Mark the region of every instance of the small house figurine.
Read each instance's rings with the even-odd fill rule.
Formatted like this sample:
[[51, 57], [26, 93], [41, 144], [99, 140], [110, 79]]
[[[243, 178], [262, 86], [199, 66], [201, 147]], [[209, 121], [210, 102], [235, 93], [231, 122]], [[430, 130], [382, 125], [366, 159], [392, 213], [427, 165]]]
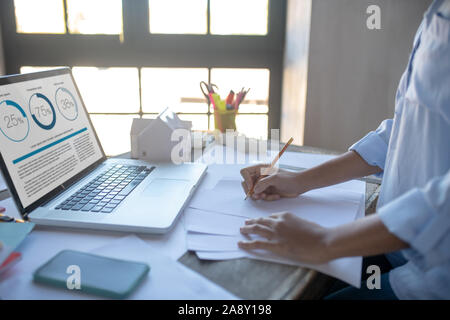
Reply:
[[191, 130], [192, 124], [190, 121], [183, 121], [173, 112], [167, 108], [160, 113], [156, 119], [133, 119], [130, 136], [131, 136], [131, 158], [138, 159], [154, 162], [166, 162], [171, 161], [171, 154], [172, 150], [179, 141], [171, 141], [172, 133], [177, 129], [182, 129]]

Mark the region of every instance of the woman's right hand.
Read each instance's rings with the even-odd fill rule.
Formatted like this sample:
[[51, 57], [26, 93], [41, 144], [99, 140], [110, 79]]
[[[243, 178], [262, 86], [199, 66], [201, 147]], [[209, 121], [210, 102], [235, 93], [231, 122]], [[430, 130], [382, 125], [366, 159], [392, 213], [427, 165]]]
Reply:
[[[256, 182], [252, 199], [276, 200], [282, 197], [295, 197], [310, 190], [325, 187], [360, 177], [376, 173], [382, 172], [381, 168], [369, 165], [359, 154], [354, 151], [349, 151], [337, 157], [317, 166], [301, 172], [291, 172], [275, 168], [272, 172], [267, 172], [270, 165], [257, 165], [245, 168], [240, 171], [244, 179], [243, 186], [246, 195]], [[266, 176], [257, 182], [261, 175]]]
[[[309, 191], [308, 184], [302, 181], [301, 173], [287, 171], [276, 168], [271, 170], [273, 172], [267, 172], [270, 166], [265, 164], [263, 165], [257, 165], [244, 168], [240, 173], [244, 179], [242, 185], [246, 195], [256, 182], [254, 192], [251, 197], [255, 200], [261, 199], [269, 201], [277, 200], [283, 197], [296, 197], [304, 192]], [[257, 181], [262, 175], [263, 177], [258, 181]], [[264, 175], [269, 174], [268, 177]]]

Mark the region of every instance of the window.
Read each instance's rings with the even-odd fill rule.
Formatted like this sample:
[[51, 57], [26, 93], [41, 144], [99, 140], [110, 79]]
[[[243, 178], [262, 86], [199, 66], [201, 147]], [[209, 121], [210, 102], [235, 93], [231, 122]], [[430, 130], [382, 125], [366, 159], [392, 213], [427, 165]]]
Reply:
[[211, 34], [230, 35], [266, 35], [268, 30], [268, 0], [225, 0], [211, 0]]
[[270, 128], [279, 128], [280, 116], [282, 59], [283, 55], [286, 1], [282, 0], [135, 0], [131, 1], [115, 0], [6, 0], [0, 2], [0, 20], [2, 25], [7, 73], [27, 72], [61, 66], [70, 66], [107, 155], [115, 155], [129, 150], [129, 131], [133, 117], [153, 118], [167, 105], [177, 112], [182, 119], [192, 121], [194, 130], [214, 129], [214, 115], [199, 88], [200, 80], [218, 84], [220, 96], [225, 97], [230, 90], [238, 91], [243, 87], [251, 89], [240, 107], [236, 120], [238, 131], [252, 137], [267, 137]]
[[144, 113], [157, 113], [167, 106], [177, 112], [188, 113], [207, 113], [208, 107], [202, 94], [199, 87], [199, 82], [208, 80], [208, 68], [143, 68], [141, 72], [142, 80], [142, 108]]
[[67, 5], [68, 27], [69, 33], [78, 34], [122, 34], [122, 0], [98, 0], [94, 1], [90, 0], [66, 0]]
[[150, 33], [181, 34], [207, 34], [207, 0], [149, 0], [149, 15], [150, 19], [149, 27]]
[[97, 134], [100, 140], [105, 153], [109, 155], [117, 155], [130, 151], [130, 133], [132, 121], [136, 116], [130, 115], [111, 115], [91, 114], [91, 119]]
[[101, 113], [105, 114], [124, 113], [134, 113], [138, 115], [140, 109], [139, 94], [139, 80], [137, 68], [107, 68], [81, 67], [75, 66], [73, 69], [73, 74], [89, 113]]
[[[66, 33], [66, 26], [65, 17], [67, 14], [67, 19], [68, 33], [79, 34], [118, 34], [122, 33], [122, 0], [41, 0], [37, 1], [23, 0], [14, 0], [16, 23], [16, 30], [20, 33], [45, 33], [56, 34]], [[105, 6], [109, 9], [104, 10]]]
[[62, 0], [43, 0], [39, 1], [19, 0], [14, 0], [17, 32], [22, 33], [65, 33], [64, 8]]

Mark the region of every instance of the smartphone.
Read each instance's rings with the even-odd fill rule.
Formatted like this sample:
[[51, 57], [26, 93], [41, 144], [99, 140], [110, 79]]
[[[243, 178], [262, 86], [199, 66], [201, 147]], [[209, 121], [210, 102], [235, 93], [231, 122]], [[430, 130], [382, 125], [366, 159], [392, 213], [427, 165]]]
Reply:
[[145, 278], [149, 274], [150, 268], [147, 264], [138, 262], [117, 259], [71, 250], [63, 250], [35, 271], [33, 275], [33, 280], [37, 283], [53, 286], [72, 291], [79, 291], [84, 293], [116, 299], [123, 299], [130, 295]]

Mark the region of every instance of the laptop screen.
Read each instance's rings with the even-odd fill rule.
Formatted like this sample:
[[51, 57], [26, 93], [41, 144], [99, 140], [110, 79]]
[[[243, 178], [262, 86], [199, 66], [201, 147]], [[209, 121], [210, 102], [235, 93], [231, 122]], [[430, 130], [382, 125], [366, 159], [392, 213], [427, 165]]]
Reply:
[[91, 123], [69, 69], [65, 68], [57, 70], [0, 78], [0, 141], [1, 165], [6, 179], [12, 184], [15, 198], [20, 201], [23, 210], [58, 188], [75, 176], [98, 161], [104, 158], [104, 154]]

